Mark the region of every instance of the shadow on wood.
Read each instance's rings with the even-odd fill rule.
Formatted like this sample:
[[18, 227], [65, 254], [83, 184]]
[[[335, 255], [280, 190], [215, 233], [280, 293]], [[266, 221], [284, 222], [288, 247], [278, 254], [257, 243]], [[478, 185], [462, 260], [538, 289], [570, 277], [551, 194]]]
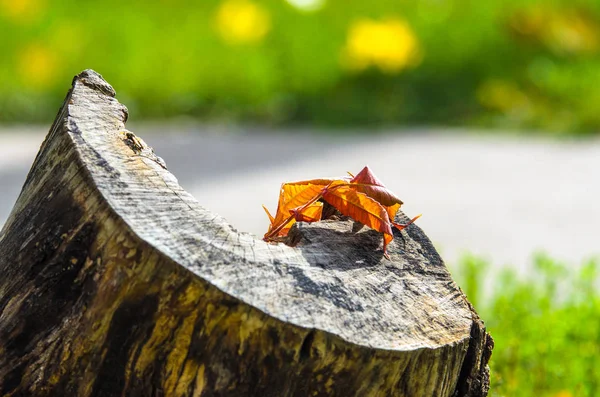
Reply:
[[299, 225], [292, 232], [296, 247], [266, 243], [254, 236], [236, 231], [223, 219], [205, 209], [179, 186], [164, 164], [143, 141], [124, 128], [128, 110], [115, 99], [115, 91], [96, 73], [88, 69], [74, 78], [73, 85], [31, 169], [20, 196], [0, 236], [0, 394], [4, 396], [430, 396], [486, 396], [489, 386], [488, 362], [493, 343], [483, 324], [455, 283], [425, 234], [414, 224], [396, 235], [389, 247], [390, 261], [382, 257], [380, 234], [366, 228], [356, 232], [350, 219]]

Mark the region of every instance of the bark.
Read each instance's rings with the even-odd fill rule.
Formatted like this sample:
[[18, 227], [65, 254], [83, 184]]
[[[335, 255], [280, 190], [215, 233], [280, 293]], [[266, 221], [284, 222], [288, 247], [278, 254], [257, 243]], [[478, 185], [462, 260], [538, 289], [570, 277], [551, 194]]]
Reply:
[[359, 230], [347, 219], [299, 225], [292, 231], [293, 246], [266, 243], [252, 235], [236, 231], [226, 221], [203, 207], [180, 187], [163, 162], [142, 140], [124, 128], [128, 110], [114, 98], [116, 92], [97, 73], [87, 70], [78, 75], [32, 167], [19, 198], [0, 236], [0, 396], [485, 396], [489, 385], [487, 362], [493, 345], [484, 325], [453, 280], [427, 237], [415, 224], [396, 234], [388, 249], [392, 260], [382, 256], [381, 235], [365, 227]]

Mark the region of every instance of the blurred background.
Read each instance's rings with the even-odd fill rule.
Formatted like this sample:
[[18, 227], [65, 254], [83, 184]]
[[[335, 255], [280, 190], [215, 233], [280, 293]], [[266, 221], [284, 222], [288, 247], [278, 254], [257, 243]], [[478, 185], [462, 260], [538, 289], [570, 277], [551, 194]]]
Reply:
[[275, 210], [280, 182], [357, 172], [366, 164], [407, 203], [403, 208], [408, 215], [425, 214], [417, 223], [427, 232], [497, 340], [492, 363], [492, 396], [600, 396], [600, 295], [598, 289], [600, 226], [600, 53], [600, 2], [593, 0], [563, 1], [517, 0], [433, 0], [411, 1], [309, 0], [103, 1], [0, 0], [0, 227], [9, 214], [36, 153], [68, 89], [73, 76], [89, 67], [99, 72], [117, 90], [117, 98], [131, 110], [128, 127], [153, 146], [182, 184], [205, 206], [227, 218], [235, 227], [261, 236], [269, 224], [260, 204]]
[[566, 1], [498, 0], [479, 2], [464, 0], [383, 1], [333, 0], [212, 0], [199, 3], [186, 0], [131, 2], [105, 0], [93, 2], [38, 0], [1, 0], [0, 5], [0, 41], [3, 55], [0, 61], [0, 122], [47, 121], [64, 95], [65, 83], [86, 66], [99, 71], [114, 85], [137, 119], [153, 119], [186, 115], [194, 118], [250, 121], [276, 125], [302, 123], [335, 126], [421, 124], [523, 128], [557, 134], [594, 134], [600, 126], [600, 85], [594, 84], [600, 75], [600, 2], [593, 0]]

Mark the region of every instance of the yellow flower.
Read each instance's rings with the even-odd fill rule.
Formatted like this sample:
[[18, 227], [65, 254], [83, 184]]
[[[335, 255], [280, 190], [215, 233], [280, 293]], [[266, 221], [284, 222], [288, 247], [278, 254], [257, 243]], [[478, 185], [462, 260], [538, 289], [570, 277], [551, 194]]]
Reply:
[[376, 21], [368, 19], [362, 19], [353, 23], [348, 32], [347, 41], [342, 53], [342, 62], [347, 68], [355, 70], [362, 70], [370, 66], [375, 66], [387, 73], [396, 73], [408, 67], [414, 66], [421, 62], [422, 56], [418, 41], [410, 26], [405, 21], [398, 19], [389, 19], [385, 21]]
[[577, 12], [566, 12], [562, 13], [557, 13], [554, 18], [549, 21], [549, 25], [545, 35], [545, 40], [548, 46], [552, 48], [557, 52], [569, 54], [577, 54], [596, 53], [600, 46], [599, 28], [593, 20], [583, 13]]
[[30, 23], [35, 21], [43, 12], [45, 8], [45, 1], [41, 0], [0, 0], [0, 14], [1, 14], [11, 21], [19, 23]]
[[555, 394], [554, 397], [573, 397], [573, 394], [566, 390], [562, 390]]
[[529, 8], [519, 10], [513, 13], [509, 19], [509, 25], [515, 33], [524, 38], [532, 39], [542, 44], [558, 55], [575, 55], [596, 54], [600, 49], [600, 27], [597, 21], [582, 9], [574, 8], [559, 8], [543, 7], [539, 5]]
[[42, 89], [46, 88], [50, 85], [58, 70], [57, 59], [49, 48], [38, 43], [32, 43], [22, 49], [17, 58], [18, 64], [17, 66], [21, 79], [25, 86], [35, 89]]
[[219, 34], [225, 41], [231, 44], [238, 44], [255, 43], [261, 41], [266, 35], [270, 29], [270, 17], [267, 10], [255, 3], [248, 0], [227, 0], [222, 3], [218, 9], [215, 17], [216, 27]]
[[529, 99], [513, 82], [501, 80], [492, 79], [483, 83], [477, 90], [476, 94], [477, 98], [482, 105], [488, 108], [500, 111], [506, 113], [519, 109], [525, 109], [529, 107], [530, 103]]

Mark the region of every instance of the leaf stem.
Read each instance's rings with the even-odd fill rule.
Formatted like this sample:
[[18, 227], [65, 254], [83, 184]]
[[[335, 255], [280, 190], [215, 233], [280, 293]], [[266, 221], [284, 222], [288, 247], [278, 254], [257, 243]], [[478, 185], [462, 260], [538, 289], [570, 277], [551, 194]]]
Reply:
[[421, 213], [413, 218], [407, 223], [405, 224], [401, 224], [393, 222], [391, 222], [398, 230], [402, 230], [407, 227], [413, 223], [419, 218], [423, 215]]
[[[273, 229], [267, 234], [262, 238], [266, 241], [271, 239], [279, 233], [296, 215], [292, 213], [288, 218], [281, 222], [278, 226]], [[306, 203], [302, 206], [298, 208], [297, 213], [301, 213], [312, 204], [321, 198], [323, 193], [321, 192], [311, 199]], [[324, 190], [328, 188], [324, 188]]]

